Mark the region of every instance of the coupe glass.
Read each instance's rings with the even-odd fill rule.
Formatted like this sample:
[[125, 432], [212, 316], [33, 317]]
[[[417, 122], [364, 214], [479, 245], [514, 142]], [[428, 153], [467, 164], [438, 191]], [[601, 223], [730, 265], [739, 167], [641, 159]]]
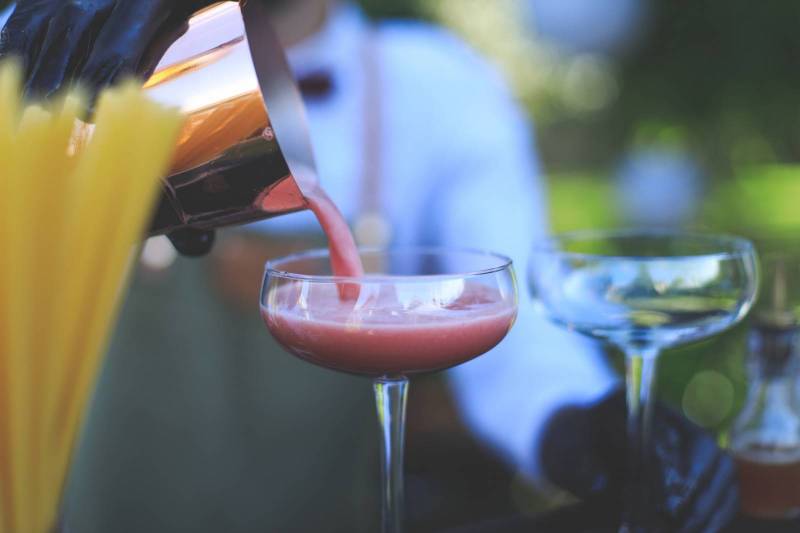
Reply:
[[651, 393], [658, 355], [665, 348], [705, 338], [729, 328], [744, 317], [754, 301], [757, 287], [757, 259], [753, 245], [747, 240], [735, 237], [659, 231], [617, 231], [613, 232], [577, 232], [542, 240], [534, 245], [530, 274], [533, 296], [538, 306], [550, 319], [568, 328], [612, 343], [625, 352], [628, 414], [629, 464], [625, 511], [621, 531], [632, 532], [650, 531], [647, 462], [645, 458], [650, 431]]
[[379, 421], [382, 429], [383, 503], [382, 532], [399, 533], [402, 529], [403, 476], [402, 470], [405, 412], [409, 375], [437, 371], [463, 363], [488, 351], [505, 337], [515, 320], [517, 311], [517, 287], [511, 259], [486, 252], [416, 248], [393, 250], [360, 250], [365, 272], [363, 277], [336, 277], [332, 275], [329, 254], [323, 249], [268, 262], [260, 299], [262, 315], [272, 335], [289, 352], [306, 361], [338, 371], [367, 376], [373, 379]]

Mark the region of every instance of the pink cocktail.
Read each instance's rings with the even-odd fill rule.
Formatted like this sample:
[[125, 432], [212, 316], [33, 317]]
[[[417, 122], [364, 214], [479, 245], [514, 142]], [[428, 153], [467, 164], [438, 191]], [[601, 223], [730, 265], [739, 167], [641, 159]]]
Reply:
[[409, 374], [441, 370], [460, 364], [487, 352], [503, 339], [513, 324], [517, 311], [517, 289], [511, 261], [504, 257], [483, 252], [424, 249], [389, 251], [360, 251], [363, 275], [343, 276], [333, 274], [328, 251], [314, 251], [268, 263], [261, 298], [261, 313], [271, 333], [287, 351], [309, 362], [339, 371], [369, 376], [374, 379], [379, 418], [383, 427], [384, 477], [383, 533], [401, 532], [403, 427]]
[[453, 301], [431, 309], [425, 305], [408, 306], [391, 290], [381, 292], [357, 307], [353, 301], [341, 300], [334, 284], [320, 285], [305, 300], [299, 293], [301, 286], [289, 285], [280, 289], [274, 299], [287, 305], [272, 312], [263, 307], [262, 313], [271, 333], [289, 352], [312, 363], [336, 370], [375, 377], [404, 375], [441, 370], [464, 362], [488, 351], [505, 337], [515, 317], [515, 306], [498, 291], [473, 282], [464, 284], [462, 296]]

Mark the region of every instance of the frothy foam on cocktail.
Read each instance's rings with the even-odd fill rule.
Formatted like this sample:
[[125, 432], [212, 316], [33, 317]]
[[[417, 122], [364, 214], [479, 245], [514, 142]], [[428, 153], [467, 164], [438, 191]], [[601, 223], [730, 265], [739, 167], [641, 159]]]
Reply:
[[269, 311], [262, 309], [263, 316], [273, 336], [290, 352], [310, 362], [333, 369], [364, 375], [402, 375], [439, 370], [460, 364], [488, 351], [504, 338], [514, 321], [516, 309], [499, 291], [476, 282], [465, 282], [460, 293], [445, 301], [430, 300], [430, 285], [423, 283], [418, 287], [417, 296], [411, 292], [400, 293], [380, 284], [371, 285], [367, 280], [361, 287], [362, 293], [357, 304], [341, 300], [334, 284], [317, 284], [305, 293], [301, 283], [291, 283], [279, 288], [273, 299], [277, 308]]

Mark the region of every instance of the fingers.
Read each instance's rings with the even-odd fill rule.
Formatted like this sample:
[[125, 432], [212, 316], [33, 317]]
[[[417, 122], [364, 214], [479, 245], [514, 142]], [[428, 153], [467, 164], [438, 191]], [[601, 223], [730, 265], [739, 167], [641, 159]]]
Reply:
[[155, 40], [158, 32], [169, 18], [171, 11], [170, 2], [166, 0], [148, 0], [143, 1], [119, 3], [109, 17], [95, 43], [91, 54], [82, 70], [81, 78], [94, 90], [110, 85], [126, 75], [143, 75], [139, 70], [142, 59]]
[[692, 508], [693, 501], [699, 490], [705, 487], [713, 477], [720, 457], [722, 453], [712, 438], [686, 420], [664, 409], [658, 412], [657, 430], [654, 435], [654, 455], [661, 471], [658, 488], [661, 492], [662, 507], [669, 515], [681, 520]]
[[618, 391], [609, 395], [592, 406], [571, 406], [563, 408], [552, 416], [545, 429], [540, 447], [540, 459], [546, 475], [550, 481], [580, 497], [598, 499], [618, 504], [621, 498], [625, 471], [625, 422], [626, 418], [624, 394]]
[[704, 526], [701, 525], [696, 531], [706, 533], [716, 533], [727, 530], [737, 515], [739, 510], [739, 498], [738, 491], [733, 484], [731, 489], [726, 492], [721, 502], [719, 502], [713, 512], [709, 513], [709, 522]]
[[77, 77], [94, 93], [128, 75], [144, 76], [150, 73], [171, 43], [183, 33], [189, 12], [177, 7], [182, 5], [171, 0], [81, 1], [28, 0], [18, 5], [0, 36], [0, 56], [17, 55], [23, 60], [26, 94], [39, 97], [50, 96]]
[[17, 7], [0, 33], [0, 57], [16, 56], [21, 60], [26, 80], [37, 59], [49, 24], [50, 13], [46, 6], [41, 6], [41, 10], [30, 7], [23, 8]]
[[734, 518], [738, 510], [738, 491], [734, 461], [728, 456], [718, 450], [717, 461], [707, 466], [708, 474], [706, 480], [700, 482], [695, 488], [689, 513], [682, 522], [683, 526], [681, 531], [688, 533], [704, 532], [713, 533], [722, 529]]
[[137, 72], [145, 79], [149, 78], [170, 46], [187, 31], [189, 27], [187, 19], [180, 15], [174, 15], [167, 20], [157, 34], [154, 41], [145, 52], [136, 68]]
[[611, 392], [590, 408], [592, 413], [589, 419], [592, 425], [592, 439], [598, 445], [598, 450], [611, 470], [616, 473], [621, 484], [627, 468], [628, 451], [627, 416], [626, 390], [619, 388]]
[[589, 437], [589, 426], [586, 410], [570, 406], [556, 412], [547, 423], [540, 447], [540, 457], [547, 478], [556, 485], [582, 498], [588, 498], [605, 489], [605, 465], [598, 464]]
[[71, 82], [88, 56], [90, 47], [103, 22], [110, 12], [110, 7], [100, 10], [91, 9], [82, 4], [69, 2], [65, 4], [61, 10], [51, 20], [37, 60], [26, 83], [26, 95], [46, 98], [57, 92], [62, 86]]
[[732, 458], [721, 450], [711, 435], [668, 408], [661, 406], [656, 412], [654, 450], [661, 478], [657, 487], [659, 510], [673, 526], [672, 530], [685, 533], [716, 532], [734, 518], [738, 504], [738, 492], [736, 488], [735, 466]]

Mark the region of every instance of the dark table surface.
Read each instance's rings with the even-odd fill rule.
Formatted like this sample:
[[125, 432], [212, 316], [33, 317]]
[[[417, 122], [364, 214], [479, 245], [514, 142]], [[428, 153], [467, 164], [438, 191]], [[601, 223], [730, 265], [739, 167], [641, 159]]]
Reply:
[[[537, 517], [512, 517], [490, 521], [480, 524], [448, 530], [441, 533], [616, 533], [618, 529], [618, 518], [610, 516], [602, 510], [585, 504], [575, 504]], [[782, 521], [772, 521], [756, 520], [741, 516], [735, 519], [723, 533], [800, 533], [800, 520]]]

